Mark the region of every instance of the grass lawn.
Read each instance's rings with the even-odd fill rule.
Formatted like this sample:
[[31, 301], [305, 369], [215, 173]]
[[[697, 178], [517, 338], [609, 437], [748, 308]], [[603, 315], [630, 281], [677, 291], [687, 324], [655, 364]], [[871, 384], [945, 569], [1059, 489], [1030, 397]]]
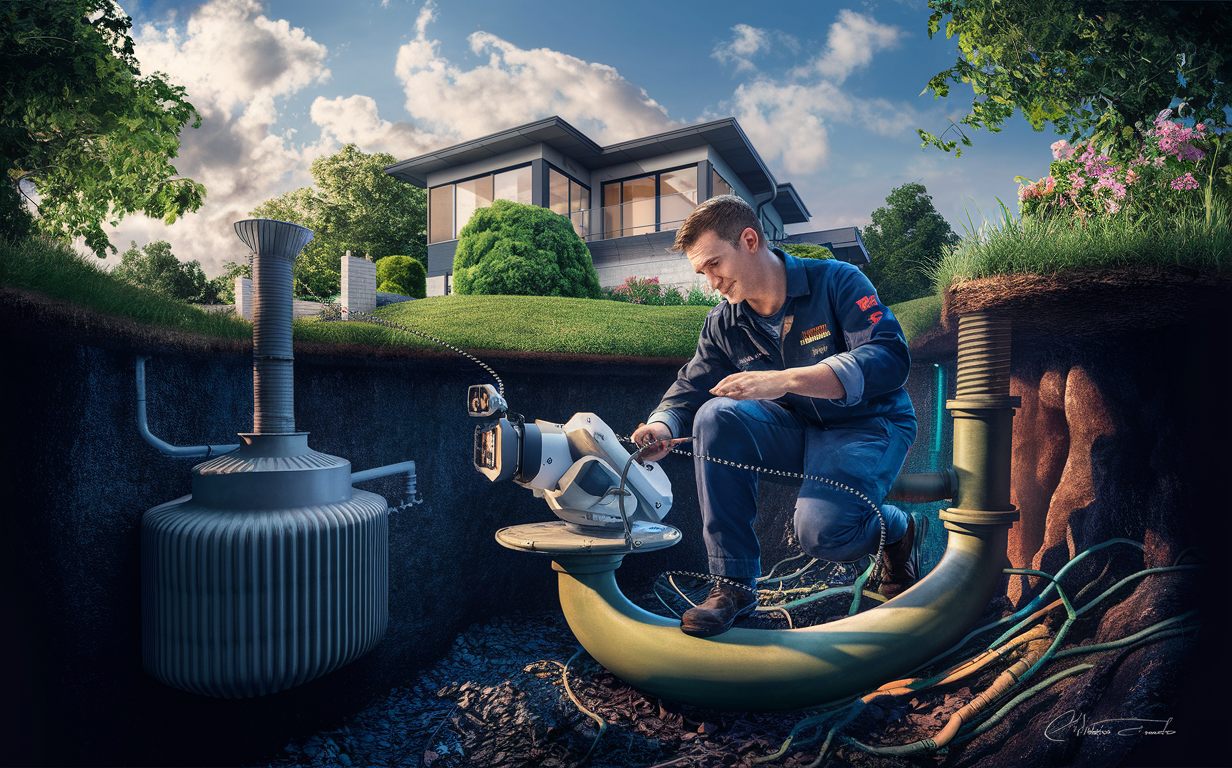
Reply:
[[[388, 305], [373, 314], [467, 349], [490, 349], [676, 357], [692, 356], [709, 306], [646, 306], [608, 300], [515, 296], [470, 296], [450, 295]], [[343, 341], [420, 346], [438, 346], [426, 339], [376, 326], [353, 323], [320, 322], [300, 320], [295, 327], [296, 340]]]
[[[691, 357], [709, 306], [651, 306], [604, 300], [540, 297], [450, 295], [388, 305], [373, 314], [464, 348], [667, 357]], [[111, 315], [177, 331], [236, 339], [251, 338], [252, 324], [233, 315], [208, 313], [149, 290], [114, 278], [93, 261], [60, 244], [34, 239], [16, 245], [0, 241], [0, 285], [30, 289]], [[362, 322], [326, 322], [311, 319], [294, 321], [293, 338], [298, 341], [399, 346], [438, 346], [424, 338]], [[909, 341], [940, 321], [941, 299], [937, 295], [893, 306]]]

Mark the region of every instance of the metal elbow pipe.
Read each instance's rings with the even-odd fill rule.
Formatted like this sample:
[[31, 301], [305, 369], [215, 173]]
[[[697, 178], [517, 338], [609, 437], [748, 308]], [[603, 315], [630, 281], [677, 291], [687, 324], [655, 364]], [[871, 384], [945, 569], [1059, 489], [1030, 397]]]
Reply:
[[1009, 323], [980, 314], [960, 317], [958, 399], [946, 403], [954, 418], [954, 506], [939, 514], [949, 534], [943, 560], [923, 579], [892, 600], [851, 617], [811, 627], [786, 630], [734, 629], [706, 640], [681, 633], [678, 622], [652, 614], [631, 603], [618, 589], [613, 574], [624, 555], [559, 555], [555, 559], [562, 611], [580, 643], [599, 663], [627, 682], [649, 693], [690, 704], [725, 709], [783, 709], [813, 706], [849, 697], [901, 677], [953, 646], [982, 615], [1000, 580], [1005, 563], [1009, 528], [1019, 514], [1009, 502], [1010, 424], [1019, 399], [1008, 395]]
[[149, 356], [138, 356], [136, 360], [136, 418], [138, 431], [145, 441], [164, 454], [175, 457], [209, 457], [237, 450], [239, 444], [221, 445], [177, 446], [168, 443], [153, 435], [148, 429], [146, 409], [145, 364]]
[[352, 484], [400, 473], [405, 472], [414, 473], [416, 468], [413, 460], [403, 462], [351, 473], [351, 480]]
[[900, 474], [895, 480], [886, 496], [886, 500], [913, 503], [924, 503], [933, 501], [953, 499], [957, 493], [957, 475], [952, 468], [948, 467], [939, 472], [911, 474]]

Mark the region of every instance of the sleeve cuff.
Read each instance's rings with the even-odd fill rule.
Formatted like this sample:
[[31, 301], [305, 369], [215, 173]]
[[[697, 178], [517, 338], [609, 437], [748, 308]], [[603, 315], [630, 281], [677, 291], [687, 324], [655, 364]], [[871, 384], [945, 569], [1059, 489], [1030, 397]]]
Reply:
[[826, 358], [819, 362], [828, 366], [833, 370], [844, 387], [846, 393], [844, 398], [828, 400], [836, 405], [846, 407], [855, 405], [861, 402], [864, 388], [864, 378], [863, 373], [853, 355], [848, 352], [842, 352]]
[[651, 415], [647, 422], [648, 424], [657, 422], [665, 424], [669, 429], [673, 438], [679, 437], [681, 432], [681, 424], [679, 419], [669, 411], [660, 411]]

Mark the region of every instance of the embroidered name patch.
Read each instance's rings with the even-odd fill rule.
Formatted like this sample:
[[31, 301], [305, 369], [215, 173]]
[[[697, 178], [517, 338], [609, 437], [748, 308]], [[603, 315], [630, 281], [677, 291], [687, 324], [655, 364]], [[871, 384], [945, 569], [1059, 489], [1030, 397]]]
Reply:
[[803, 345], [809, 344], [830, 336], [831, 335], [826, 324], [809, 329], [803, 332], [800, 344]]

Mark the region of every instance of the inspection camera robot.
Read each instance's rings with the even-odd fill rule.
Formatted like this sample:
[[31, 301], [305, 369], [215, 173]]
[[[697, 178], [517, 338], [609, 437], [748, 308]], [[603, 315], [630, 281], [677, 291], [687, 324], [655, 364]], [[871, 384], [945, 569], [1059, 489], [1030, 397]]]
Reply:
[[511, 479], [544, 500], [560, 520], [503, 528], [495, 535], [499, 543], [513, 549], [554, 554], [577, 553], [610, 554], [661, 549], [679, 542], [680, 531], [660, 522], [672, 507], [671, 483], [656, 462], [639, 463], [622, 445], [614, 431], [592, 412], [576, 413], [565, 425], [538, 420], [528, 424], [521, 415], [511, 411], [495, 385], [472, 385], [468, 392], [468, 411], [472, 417], [497, 417], [475, 429], [474, 462], [476, 469], [493, 482]]

